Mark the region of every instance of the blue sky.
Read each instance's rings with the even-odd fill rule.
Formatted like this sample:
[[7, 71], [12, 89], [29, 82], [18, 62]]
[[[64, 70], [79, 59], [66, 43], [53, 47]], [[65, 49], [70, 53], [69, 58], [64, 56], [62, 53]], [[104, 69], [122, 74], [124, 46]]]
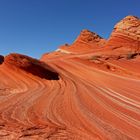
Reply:
[[109, 36], [115, 23], [124, 17], [128, 15], [134, 15], [140, 17], [140, 0], [116, 0], [118, 1], [110, 0], [0, 0], [0, 54], [5, 55], [11, 52], [23, 53], [24, 54], [29, 55], [33, 57], [39, 58], [43, 53], [55, 50], [59, 46], [66, 43], [72, 43], [79, 34], [82, 29], [88, 29], [92, 31], [96, 32], [103, 37], [106, 38]]

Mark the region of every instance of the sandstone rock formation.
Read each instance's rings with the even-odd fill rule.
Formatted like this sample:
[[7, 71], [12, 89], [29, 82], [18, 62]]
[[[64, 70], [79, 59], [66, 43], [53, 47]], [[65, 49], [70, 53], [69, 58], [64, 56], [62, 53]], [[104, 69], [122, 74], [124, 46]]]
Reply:
[[86, 29], [82, 30], [80, 34], [77, 38], [74, 43], [79, 42], [83, 42], [91, 44], [97, 43], [96, 44], [100, 43], [103, 38], [98, 35], [97, 34]]
[[100, 47], [102, 47], [104, 44], [105, 46], [106, 40], [101, 37], [97, 34], [86, 29], [85, 29], [83, 30], [82, 30], [80, 34], [77, 38], [72, 45], [65, 45], [60, 47], [61, 50], [66, 50], [72, 52], [83, 52], [94, 49]]
[[[20, 54], [10, 54], [4, 58], [0, 57], [1, 62], [0, 69], [0, 140], [139, 140], [140, 138], [140, 55], [136, 53], [129, 56], [126, 56], [123, 52], [131, 51], [130, 47], [134, 46], [136, 51], [135, 41], [139, 41], [139, 19], [134, 17], [129, 16], [116, 25], [114, 30], [110, 38], [105, 46], [99, 45], [102, 38], [97, 35], [86, 30], [81, 33], [81, 34], [73, 44], [79, 42], [79, 45], [73, 46], [65, 46], [69, 49], [59, 48], [57, 51], [43, 55], [41, 59], [39, 60]], [[121, 44], [121, 49], [112, 49], [112, 46], [117, 47]], [[84, 47], [87, 49], [82, 49]]]
[[111, 46], [110, 47], [115, 46], [122, 47], [120, 46], [130, 48], [135, 51], [140, 51], [139, 49], [140, 47], [140, 19], [138, 17], [132, 16], [128, 16], [126, 17], [116, 24], [107, 44], [107, 46]]
[[19, 54], [12, 53], [14, 54], [10, 54], [5, 57], [4, 64], [7, 66], [15, 68], [19, 68], [25, 71], [33, 74], [42, 78], [51, 79], [58, 80], [59, 78], [58, 79], [58, 74], [51, 68], [46, 64], [38, 60], [25, 55]]

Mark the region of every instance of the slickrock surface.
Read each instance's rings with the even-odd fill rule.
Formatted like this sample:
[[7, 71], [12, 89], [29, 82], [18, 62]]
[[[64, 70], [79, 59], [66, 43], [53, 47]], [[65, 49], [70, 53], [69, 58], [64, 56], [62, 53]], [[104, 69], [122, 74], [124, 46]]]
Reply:
[[[39, 60], [20, 54], [11, 54], [5, 57], [4, 61], [0, 66], [0, 140], [139, 140], [140, 138], [140, 55], [137, 53], [132, 51], [125, 46], [120, 49], [110, 49], [110, 46], [96, 46], [95, 51], [91, 49], [74, 54], [74, 48], [72, 53], [68, 52], [71, 50], [64, 50], [59, 48], [57, 51], [43, 55], [41, 59]], [[85, 39], [89, 44], [94, 42], [89, 42]], [[128, 41], [130, 45], [129, 38]]]

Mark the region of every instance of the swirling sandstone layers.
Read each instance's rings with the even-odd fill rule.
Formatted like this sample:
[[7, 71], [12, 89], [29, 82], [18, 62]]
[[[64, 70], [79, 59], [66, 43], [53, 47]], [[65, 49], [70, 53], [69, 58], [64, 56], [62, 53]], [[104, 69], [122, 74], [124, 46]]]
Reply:
[[49, 80], [54, 79], [54, 80], [58, 80], [59, 78], [57, 73], [51, 68], [46, 64], [36, 59], [26, 56], [27, 55], [16, 54], [12, 53], [14, 54], [10, 54], [4, 58], [4, 63], [5, 65], [13, 68], [15, 67], [23, 70], [33, 74], [34, 75], [36, 75], [42, 78], [45, 78]]
[[132, 16], [128, 16], [126, 17], [116, 24], [107, 44], [107, 46], [113, 47], [114, 46], [129, 48], [131, 48], [131, 50], [138, 51], [140, 51], [139, 49], [140, 47], [140, 19], [138, 17]]
[[69, 51], [74, 53], [79, 52], [85, 52], [94, 49], [98, 48], [99, 46], [103, 46], [106, 42], [106, 40], [102, 38], [102, 37], [97, 34], [86, 29], [82, 30], [80, 34], [76, 39], [72, 45], [69, 45], [67, 44], [63, 46], [61, 46], [59, 50], [64, 51], [64, 50]]
[[[132, 59], [127, 59], [124, 57], [117, 59], [115, 58], [112, 52], [112, 56], [107, 59], [102, 56], [97, 56], [97, 52], [89, 50], [90, 51], [77, 54], [72, 54], [60, 52], [44, 55], [41, 60], [33, 59], [24, 55], [16, 54], [11, 54], [5, 57], [4, 61], [0, 66], [0, 139], [5, 140], [139, 140], [140, 136], [140, 59], [139, 55]], [[101, 54], [102, 50], [100, 49], [97, 51]], [[110, 54], [111, 54], [112, 50], [107, 50]]]

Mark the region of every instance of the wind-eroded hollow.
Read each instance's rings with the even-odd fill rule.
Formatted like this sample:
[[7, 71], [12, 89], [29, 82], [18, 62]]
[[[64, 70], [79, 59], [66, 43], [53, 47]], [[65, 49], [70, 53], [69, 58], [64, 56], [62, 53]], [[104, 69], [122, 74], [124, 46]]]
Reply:
[[39, 60], [32, 58], [28, 56], [14, 53], [7, 55], [4, 60], [4, 63], [8, 66], [13, 66], [17, 68], [19, 68], [34, 75], [39, 77], [42, 78], [49, 80], [59, 80], [59, 74], [53, 69], [48, 65], [45, 63]]

